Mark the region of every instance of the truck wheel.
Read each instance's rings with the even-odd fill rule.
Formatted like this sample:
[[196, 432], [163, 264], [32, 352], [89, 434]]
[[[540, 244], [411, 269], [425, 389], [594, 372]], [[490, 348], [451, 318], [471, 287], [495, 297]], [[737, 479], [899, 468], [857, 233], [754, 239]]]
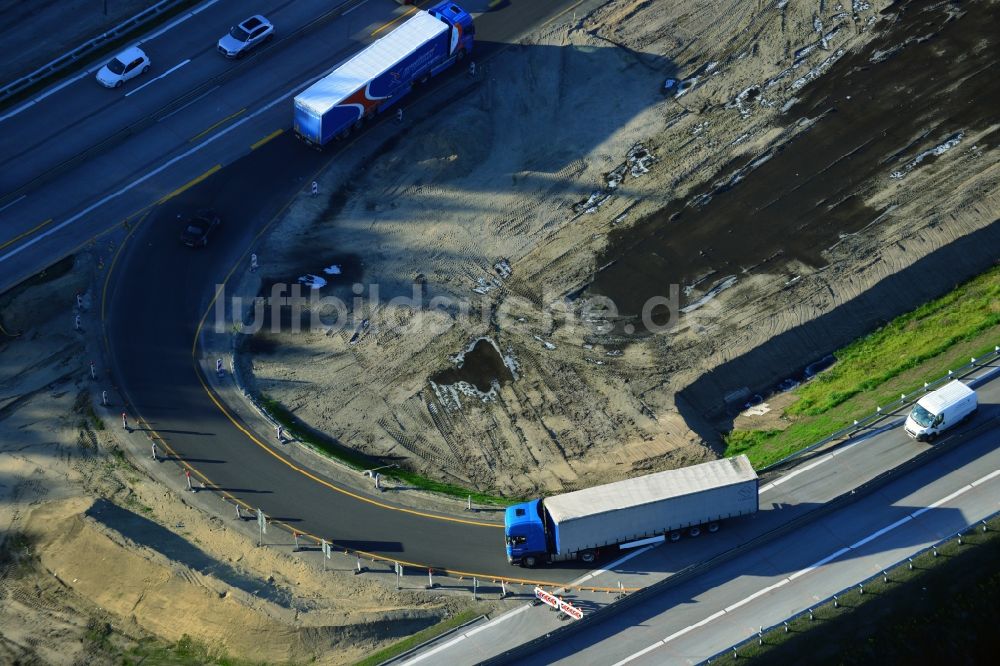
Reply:
[[718, 522], [710, 522], [707, 527], [709, 533], [714, 533], [718, 531], [720, 526]]
[[596, 559], [596, 551], [588, 549], [580, 552], [579, 555], [579, 559], [583, 562], [588, 564], [593, 563]]
[[669, 540], [672, 542], [676, 542], [680, 540], [682, 536], [680, 532], [678, 531], [674, 531], [669, 534]]
[[522, 566], [526, 568], [534, 568], [537, 564], [537, 560], [535, 556], [525, 556], [522, 560]]
[[694, 526], [689, 529], [689, 536], [693, 537], [697, 537], [701, 534], [701, 530], [699, 526]]

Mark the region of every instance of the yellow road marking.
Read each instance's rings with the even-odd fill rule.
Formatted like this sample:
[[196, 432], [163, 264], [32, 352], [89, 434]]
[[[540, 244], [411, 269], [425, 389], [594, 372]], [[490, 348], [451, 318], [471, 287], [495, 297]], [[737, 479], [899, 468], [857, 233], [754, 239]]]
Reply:
[[[111, 277], [117, 262], [119, 255], [140, 224], [144, 221], [151, 211], [148, 209], [132, 227], [119, 246], [113, 256], [102, 288], [101, 303], [101, 317], [102, 323], [106, 318], [106, 310], [107, 292]], [[107, 337], [105, 334], [105, 342], [106, 350], [110, 359], [110, 350]]]
[[193, 142], [230, 120], [246, 112], [246, 106], [238, 111], [215, 123], [203, 131], [189, 139], [188, 142]]
[[160, 205], [177, 196], [206, 179], [222, 168], [220, 164], [217, 164], [199, 176], [193, 179], [184, 185], [163, 197], [156, 202], [156, 205]]
[[278, 129], [261, 139], [251, 145], [251, 150], [255, 150], [283, 133], [285, 131], [282, 129]]
[[501, 3], [504, 0], [491, 0], [488, 4], [488, 8], [493, 8]]
[[371, 36], [375, 36], [403, 19], [408, 17], [418, 11], [418, 7], [414, 6], [399, 16], [381, 26], [371, 33]]
[[[191, 349], [192, 361], [198, 379], [209, 398], [230, 422], [256, 444], [285, 465], [324, 486], [353, 498], [382, 508], [427, 518], [469, 525], [502, 529], [501, 525], [437, 515], [390, 505], [360, 495], [335, 485], [297, 466], [282, 456], [244, 427], [230, 414], [204, 380], [198, 366], [197, 349], [201, 333], [209, 314], [213, 311], [216, 301], [224, 290], [226, 285], [239, 266], [246, 260], [246, 251], [232, 267], [216, 290], [205, 311], [196, 329]], [[287, 202], [281, 208], [255, 236], [250, 243], [250, 247], [278, 220], [294, 199], [294, 197]]]
[[24, 232], [0, 245], [0, 250], [4, 249], [10, 245], [40, 230], [54, 221], [51, 217], [33, 228]]

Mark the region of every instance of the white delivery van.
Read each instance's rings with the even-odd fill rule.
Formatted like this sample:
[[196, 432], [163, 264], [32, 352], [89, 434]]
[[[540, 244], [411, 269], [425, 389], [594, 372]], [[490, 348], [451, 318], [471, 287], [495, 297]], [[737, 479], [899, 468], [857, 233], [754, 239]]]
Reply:
[[978, 404], [976, 392], [958, 380], [954, 380], [941, 388], [926, 395], [917, 402], [906, 419], [904, 428], [909, 436], [919, 441], [929, 441], [941, 433], [968, 418], [976, 411]]

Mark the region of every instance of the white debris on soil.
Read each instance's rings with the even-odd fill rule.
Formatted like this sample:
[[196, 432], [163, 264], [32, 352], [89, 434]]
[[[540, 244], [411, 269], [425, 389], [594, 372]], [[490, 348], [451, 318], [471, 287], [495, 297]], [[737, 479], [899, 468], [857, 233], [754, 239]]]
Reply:
[[723, 291], [732, 287], [737, 283], [737, 276], [731, 275], [721, 280], [714, 285], [703, 295], [695, 301], [679, 309], [683, 313], [689, 313], [701, 308], [717, 296]]
[[327, 285], [327, 280], [319, 276], [311, 274], [298, 277], [298, 282], [308, 287], [313, 290], [321, 289], [323, 287]]
[[964, 131], [960, 131], [950, 137], [942, 143], [930, 149], [923, 151], [903, 166], [902, 169], [893, 171], [889, 176], [893, 179], [902, 179], [918, 166], [922, 161], [929, 157], [942, 155], [950, 150], [960, 144], [965, 135]]
[[791, 90], [797, 90], [803, 87], [810, 82], [818, 78], [824, 73], [838, 60], [847, 52], [842, 48], [836, 51], [827, 58], [817, 65], [809, 70], [806, 74], [793, 82], [791, 86]]
[[341, 266], [337, 264], [334, 264], [330, 266], [323, 269], [323, 272], [328, 275], [338, 275], [342, 274]]
[[502, 279], [507, 280], [512, 274], [512, 268], [508, 259], [505, 258], [497, 262], [493, 266], [494, 270], [499, 274]]

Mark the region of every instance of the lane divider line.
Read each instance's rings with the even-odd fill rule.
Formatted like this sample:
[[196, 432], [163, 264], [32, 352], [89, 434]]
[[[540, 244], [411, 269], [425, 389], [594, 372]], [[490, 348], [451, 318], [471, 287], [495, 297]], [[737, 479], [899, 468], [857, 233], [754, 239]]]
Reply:
[[221, 164], [216, 164], [205, 172], [158, 200], [157, 205], [162, 204], [188, 190], [209, 177], [222, 168]]
[[1, 244], [0, 245], [0, 250], [1, 250], [17, 242], [22, 239], [35, 233], [53, 222], [53, 218], [49, 218], [36, 226]]
[[369, 34], [374, 36], [406, 18], [418, 11], [418, 7], [414, 6], [409, 9], [399, 16], [384, 24]]
[[162, 74], [150, 80], [127, 93], [125, 93], [124, 97], [128, 97], [136, 93], [155, 82], [163, 78], [192, 61], [190, 59], [186, 59], [179, 63]]
[[251, 145], [251, 150], [255, 150], [260, 147], [264, 145], [270, 141], [284, 133], [284, 129], [279, 128], [273, 132], [259, 140]]
[[651, 645], [617, 662], [612, 666], [622, 666], [639, 658], [694, 629], [699, 628], [763, 595], [787, 584], [794, 580], [823, 566], [847, 553], [860, 547], [910, 521], [925, 512], [938, 507], [962, 495], [976, 487], [1000, 475], [1000, 468], [964, 486], [944, 497], [886, 526], [859, 540], [850, 546], [844, 547], [816, 562], [766, 587], [694, 624], [690, 625]]
[[195, 135], [188, 140], [188, 144], [194, 142], [230, 120], [246, 112], [248, 108], [244, 107], [236, 112], [218, 121], [199, 133]]

